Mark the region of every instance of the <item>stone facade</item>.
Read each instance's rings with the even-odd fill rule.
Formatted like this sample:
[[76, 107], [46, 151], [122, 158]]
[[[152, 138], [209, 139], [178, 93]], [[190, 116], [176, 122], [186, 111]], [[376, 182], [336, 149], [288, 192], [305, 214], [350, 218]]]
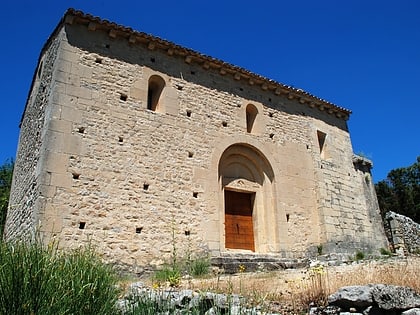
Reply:
[[[5, 232], [5, 239], [17, 239], [38, 230], [47, 243], [54, 236], [62, 247], [75, 246], [89, 241], [95, 244], [106, 259], [130, 266], [140, 266], [160, 263], [173, 253], [200, 252], [215, 256], [247, 253], [288, 258], [309, 257], [322, 247], [324, 252], [353, 253], [357, 250], [371, 251], [387, 246], [370, 172], [371, 162], [353, 155], [347, 122], [351, 112], [301, 90], [289, 87], [166, 41], [69, 9], [43, 48], [23, 116], [11, 197]], [[243, 203], [246, 213], [235, 206]]]

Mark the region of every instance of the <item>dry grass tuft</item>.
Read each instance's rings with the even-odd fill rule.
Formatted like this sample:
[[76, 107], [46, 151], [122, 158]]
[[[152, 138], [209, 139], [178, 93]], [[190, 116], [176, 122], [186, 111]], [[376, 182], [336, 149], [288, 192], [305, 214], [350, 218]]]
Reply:
[[235, 275], [220, 275], [205, 279], [194, 279], [183, 283], [184, 287], [196, 290], [239, 294], [247, 297], [251, 304], [265, 307], [272, 310], [286, 312], [290, 314], [297, 313], [307, 307], [309, 303], [314, 302], [319, 305], [325, 305], [328, 296], [336, 291], [341, 287], [351, 285], [362, 285], [372, 283], [390, 284], [410, 287], [420, 293], [420, 257], [410, 257], [402, 259], [394, 259], [360, 262], [356, 264], [326, 267], [321, 266], [308, 269], [296, 269], [262, 273], [251, 273], [241, 272]]
[[350, 272], [345, 270], [337, 270], [330, 284], [332, 290], [335, 291], [339, 288], [346, 285], [361, 285], [369, 283], [379, 283], [404, 286], [410, 287], [420, 293], [420, 279], [418, 276], [420, 273], [420, 257], [410, 257], [410, 258], [394, 260], [380, 261], [373, 261], [357, 265]]

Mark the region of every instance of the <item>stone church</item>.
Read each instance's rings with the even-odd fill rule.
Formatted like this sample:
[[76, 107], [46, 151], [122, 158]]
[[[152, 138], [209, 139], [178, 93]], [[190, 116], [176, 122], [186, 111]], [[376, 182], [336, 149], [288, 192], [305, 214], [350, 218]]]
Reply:
[[248, 255], [294, 259], [316, 256], [318, 252], [352, 254], [359, 250], [370, 253], [387, 246], [370, 171], [371, 161], [353, 154], [347, 123], [351, 112], [309, 93], [260, 76], [244, 69], [159, 38], [69, 8], [46, 42], [41, 52], [20, 125], [20, 134], [11, 195], [4, 238], [8, 240], [22, 238], [38, 232], [46, 243], [55, 238], [61, 247], [75, 247], [88, 242], [93, 243], [106, 260], [129, 266], [156, 265], [169, 258], [175, 247], [178, 254], [205, 254], [215, 257]]

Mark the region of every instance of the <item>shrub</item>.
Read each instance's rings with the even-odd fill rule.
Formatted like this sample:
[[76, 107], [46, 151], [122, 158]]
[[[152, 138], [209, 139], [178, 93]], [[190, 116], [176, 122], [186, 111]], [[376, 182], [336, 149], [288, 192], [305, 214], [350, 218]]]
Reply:
[[365, 254], [361, 251], [357, 251], [355, 255], [355, 259], [356, 261], [363, 260], [365, 258]]
[[206, 257], [199, 257], [195, 259], [190, 259], [183, 263], [177, 260], [175, 264], [165, 264], [162, 268], [155, 271], [153, 277], [156, 286], [160, 286], [164, 283], [168, 284], [172, 287], [178, 287], [181, 283], [181, 276], [184, 272], [195, 277], [200, 277], [208, 274], [210, 267], [210, 260]]
[[322, 255], [323, 253], [323, 245], [321, 244], [320, 243], [317, 247], [317, 251], [318, 255]]
[[156, 282], [159, 286], [166, 282], [172, 287], [178, 287], [181, 281], [181, 273], [177, 266], [170, 266], [166, 265], [161, 269], [155, 271], [154, 276], [155, 284]]
[[384, 248], [380, 248], [380, 251], [381, 255], [388, 256], [392, 256], [392, 254], [390, 250]]
[[196, 277], [200, 277], [208, 274], [209, 273], [210, 265], [210, 261], [208, 257], [198, 257], [190, 262], [189, 268], [189, 272], [192, 276]]
[[115, 304], [119, 293], [116, 286], [117, 277], [110, 267], [103, 264], [91, 248], [85, 248], [59, 253], [54, 246], [46, 247], [37, 242], [29, 244], [19, 242], [15, 243], [0, 243], [0, 314], [20, 315], [33, 314], [45, 315], [54, 314], [116, 314]]

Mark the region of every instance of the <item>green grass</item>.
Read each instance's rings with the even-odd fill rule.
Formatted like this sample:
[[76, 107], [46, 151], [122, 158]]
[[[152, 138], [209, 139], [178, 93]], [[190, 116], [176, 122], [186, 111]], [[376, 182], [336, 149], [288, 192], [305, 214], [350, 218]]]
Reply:
[[207, 257], [199, 257], [193, 260], [192, 260], [188, 266], [189, 272], [193, 277], [201, 277], [207, 275], [209, 272], [211, 264], [210, 263], [210, 259]]
[[84, 314], [118, 314], [115, 305], [119, 293], [117, 287], [117, 277], [113, 270], [102, 262], [92, 249], [88, 247], [59, 253], [53, 246], [47, 247], [35, 242], [30, 244], [18, 242], [16, 243], [0, 243], [0, 314], [17, 315], [35, 314], [39, 315]]
[[384, 248], [380, 248], [380, 251], [381, 255], [386, 256], [392, 256], [392, 254], [390, 250]]
[[358, 250], [355, 255], [355, 260], [358, 261], [363, 260], [365, 257], [365, 255], [362, 251]]
[[153, 277], [154, 283], [160, 286], [166, 283], [173, 287], [178, 287], [181, 282], [182, 275], [185, 274], [189, 275], [193, 277], [202, 277], [208, 274], [210, 269], [210, 261], [208, 257], [201, 257], [201, 256], [194, 259], [187, 259], [175, 260], [170, 264], [165, 264], [159, 269], [155, 271]]
[[175, 287], [179, 285], [181, 281], [181, 272], [177, 267], [165, 265], [163, 268], [156, 271], [155, 270], [154, 277], [153, 277], [155, 281], [158, 285], [162, 285], [163, 283], [168, 282], [171, 287]]

